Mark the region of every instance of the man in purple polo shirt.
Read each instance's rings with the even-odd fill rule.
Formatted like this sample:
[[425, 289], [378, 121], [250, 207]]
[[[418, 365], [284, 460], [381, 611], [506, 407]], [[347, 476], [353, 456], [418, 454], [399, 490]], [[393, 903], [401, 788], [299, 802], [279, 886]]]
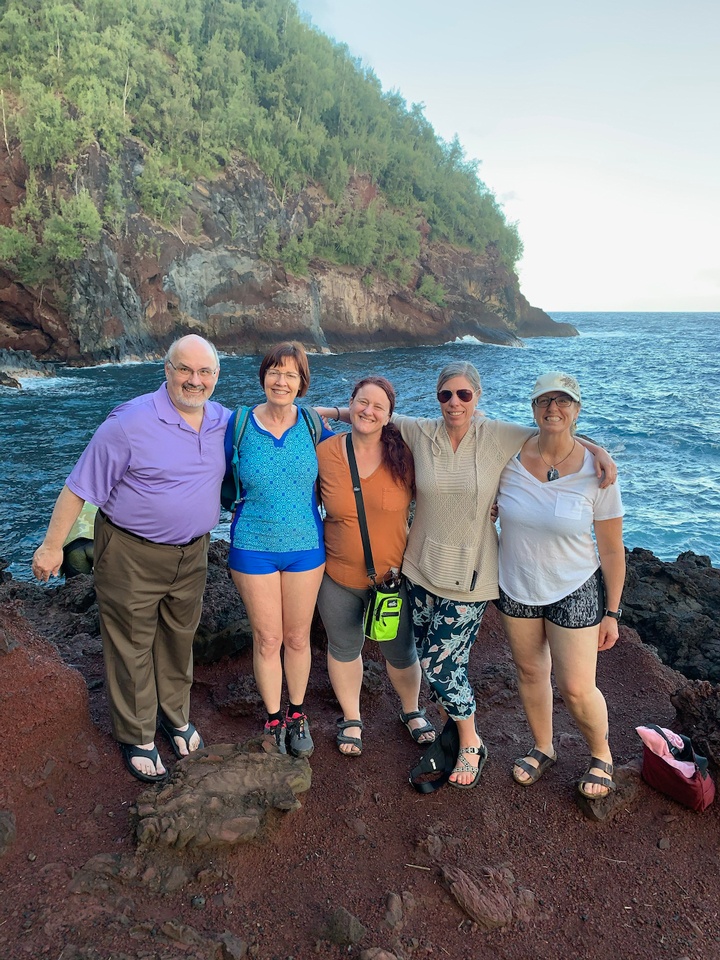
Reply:
[[165, 362], [166, 382], [154, 393], [140, 396], [114, 409], [92, 438], [66, 482], [54, 509], [45, 539], [33, 557], [32, 572], [42, 581], [58, 573], [63, 558], [62, 545], [86, 500], [99, 507], [95, 528], [95, 576], [112, 727], [129, 771], [139, 779], [154, 782], [168, 776], [154, 742], [159, 709], [161, 726], [178, 758], [204, 744], [188, 717], [192, 681], [192, 642], [201, 613], [210, 533], [219, 519], [220, 489], [225, 468], [224, 433], [231, 412], [210, 399], [218, 379], [219, 363], [214, 345], [194, 334], [172, 343]]

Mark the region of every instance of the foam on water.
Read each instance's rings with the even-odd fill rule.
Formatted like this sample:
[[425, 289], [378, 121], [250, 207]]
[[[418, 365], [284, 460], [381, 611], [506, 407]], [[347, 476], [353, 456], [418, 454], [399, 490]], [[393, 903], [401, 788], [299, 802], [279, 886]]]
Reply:
[[[528, 339], [522, 351], [465, 339], [445, 345], [337, 355], [310, 355], [312, 379], [307, 403], [346, 404], [354, 381], [370, 373], [385, 375], [396, 385], [399, 412], [436, 417], [435, 381], [441, 367], [461, 356], [478, 366], [484, 387], [481, 405], [488, 416], [531, 424], [529, 396], [537, 375], [557, 368], [576, 375], [583, 391], [580, 429], [607, 446], [619, 464], [625, 508], [625, 543], [649, 548], [663, 559], [673, 559], [685, 549], [708, 555], [720, 565], [720, 314], [562, 314], [552, 317], [575, 324], [581, 337]], [[57, 378], [34, 380], [25, 390], [2, 390], [3, 450], [0, 460], [2, 552], [16, 577], [27, 577], [30, 555], [41, 540], [57, 493], [98, 423], [118, 404], [132, 397], [155, 389], [164, 376], [161, 361], [77, 369], [60, 369]], [[231, 407], [263, 400], [257, 377], [258, 357], [224, 357], [215, 398]], [[226, 520], [215, 533], [228, 537]]]

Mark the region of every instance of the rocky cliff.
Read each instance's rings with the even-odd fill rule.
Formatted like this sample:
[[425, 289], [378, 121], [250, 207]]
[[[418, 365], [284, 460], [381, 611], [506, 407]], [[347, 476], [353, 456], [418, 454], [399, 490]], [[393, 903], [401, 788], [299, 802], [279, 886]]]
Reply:
[[[174, 338], [188, 332], [201, 332], [227, 353], [255, 354], [281, 339], [298, 338], [309, 350], [339, 352], [359, 349], [436, 344], [469, 335], [486, 342], [521, 346], [520, 336], [576, 336], [574, 326], [554, 322], [546, 313], [530, 306], [519, 290], [517, 277], [504, 265], [491, 245], [483, 255], [424, 239], [411, 281], [405, 285], [380, 276], [368, 277], [363, 269], [311, 261], [307, 276], [292, 276], [279, 261], [263, 261], [259, 252], [269, 224], [284, 242], [318, 220], [330, 200], [314, 185], [282, 201], [258, 167], [238, 156], [212, 180], [200, 179], [192, 185], [188, 203], [177, 226], [165, 227], [141, 213], [134, 187], [145, 168], [145, 147], [138, 141], [126, 140], [119, 161], [122, 215], [61, 276], [59, 282], [37, 287], [25, 286], [9, 266], [0, 264], [0, 348], [30, 351], [36, 358], [82, 364], [159, 356]], [[105, 211], [110, 185], [111, 160], [95, 145], [70, 165], [59, 164], [43, 183], [58, 196], [86, 187], [100, 212]], [[17, 150], [0, 155], [0, 223], [10, 226], [14, 209], [23, 201], [28, 171]], [[448, 291], [442, 308], [417, 294], [418, 283], [428, 273]], [[359, 178], [349, 186], [356, 199], [374, 191]]]

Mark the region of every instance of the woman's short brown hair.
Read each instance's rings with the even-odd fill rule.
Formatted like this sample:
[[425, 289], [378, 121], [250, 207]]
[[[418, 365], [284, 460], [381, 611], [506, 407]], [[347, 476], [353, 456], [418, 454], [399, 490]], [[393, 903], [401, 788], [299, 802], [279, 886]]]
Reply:
[[285, 358], [291, 358], [295, 361], [300, 377], [300, 386], [297, 396], [302, 397], [306, 394], [310, 383], [310, 372], [306, 353], [302, 345], [296, 341], [288, 341], [275, 345], [264, 357], [259, 368], [259, 381], [264, 390], [265, 378], [268, 369], [280, 366]]

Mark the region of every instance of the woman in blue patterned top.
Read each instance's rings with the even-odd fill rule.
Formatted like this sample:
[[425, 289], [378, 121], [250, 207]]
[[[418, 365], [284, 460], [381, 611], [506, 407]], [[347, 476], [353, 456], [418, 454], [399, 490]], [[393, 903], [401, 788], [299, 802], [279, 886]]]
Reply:
[[[325, 563], [323, 529], [315, 493], [318, 466], [313, 435], [294, 400], [306, 394], [310, 379], [307, 357], [301, 344], [287, 341], [273, 348], [262, 360], [259, 376], [267, 401], [252, 408], [239, 448], [240, 475], [244, 494], [233, 519], [229, 562], [232, 577], [246, 607], [253, 634], [253, 660], [255, 679], [269, 715], [264, 731], [266, 738], [286, 754], [286, 739], [294, 756], [310, 756], [314, 748], [303, 703], [311, 664], [310, 627]], [[290, 702], [285, 717], [281, 711], [283, 661]], [[231, 419], [225, 441], [228, 473], [232, 456], [233, 424]], [[321, 440], [333, 435], [323, 427]]]

